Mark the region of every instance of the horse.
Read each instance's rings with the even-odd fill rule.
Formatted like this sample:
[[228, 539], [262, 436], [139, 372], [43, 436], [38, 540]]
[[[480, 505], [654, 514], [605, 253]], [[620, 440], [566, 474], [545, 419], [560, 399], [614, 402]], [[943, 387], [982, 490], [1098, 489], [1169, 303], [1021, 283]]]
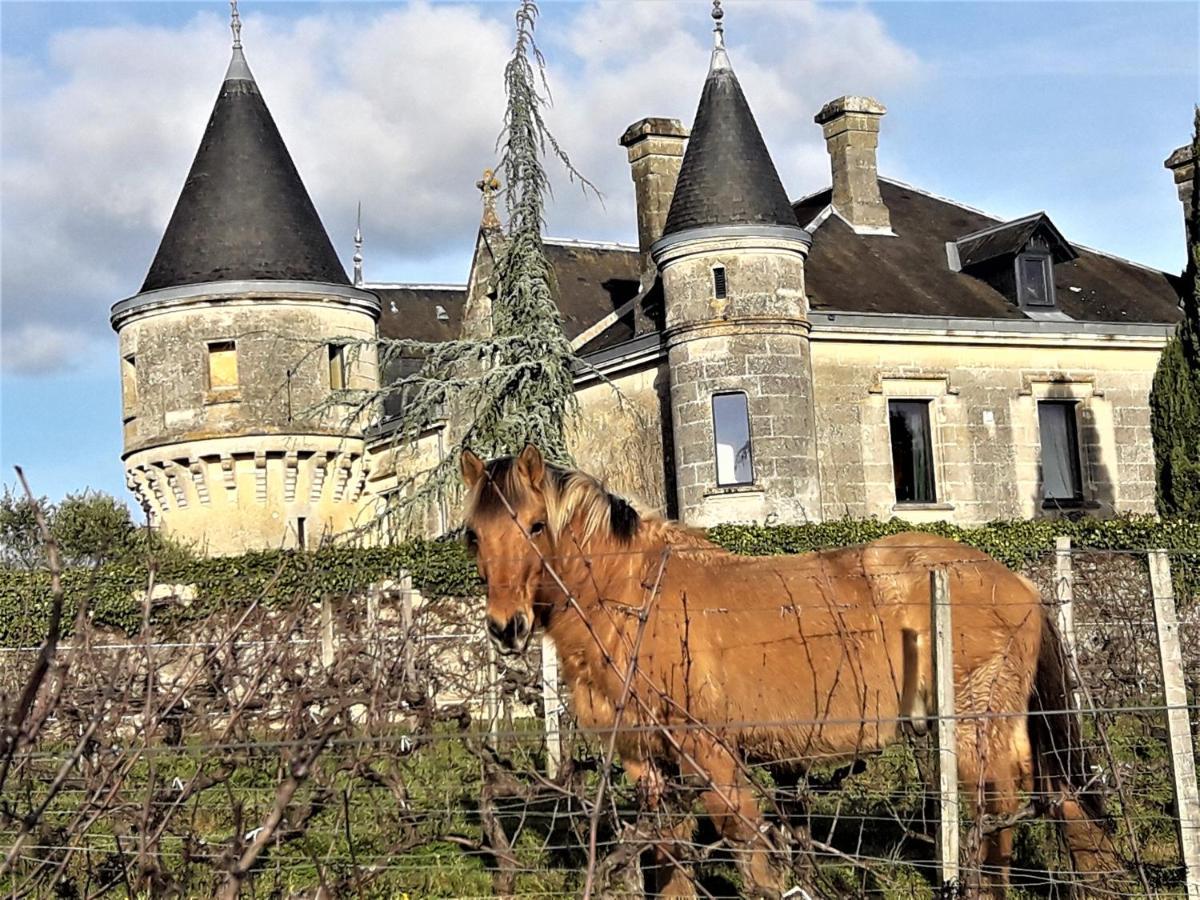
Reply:
[[[751, 790], [747, 762], [764, 760], [776, 772], [802, 770], [807, 760], [855, 760], [926, 727], [932, 702], [930, 571], [935, 566], [948, 570], [960, 785], [995, 825], [983, 837], [982, 891], [989, 897], [1005, 896], [1013, 848], [1012, 825], [1036, 784], [1044, 812], [1055, 820], [1076, 872], [1098, 872], [1115, 865], [1101, 798], [1080, 777], [1087, 773], [1076, 718], [1066, 713], [1070, 688], [1060, 639], [1035, 586], [991, 557], [961, 543], [924, 533], [901, 533], [858, 546], [788, 556], [746, 557], [721, 549], [698, 532], [661, 518], [642, 515], [590, 475], [549, 464], [532, 445], [518, 455], [485, 462], [469, 450], [460, 457], [466, 492], [463, 533], [487, 587], [486, 630], [502, 654], [522, 653], [539, 627], [553, 640], [574, 713], [582, 727], [611, 737], [625, 772], [652, 805], [659, 795], [665, 765], [700, 783], [702, 807], [730, 845], [748, 892], [776, 898], [784, 887], [768, 826]], [[662, 896], [694, 896], [695, 887], [665, 840], [656, 847], [651, 886]]]

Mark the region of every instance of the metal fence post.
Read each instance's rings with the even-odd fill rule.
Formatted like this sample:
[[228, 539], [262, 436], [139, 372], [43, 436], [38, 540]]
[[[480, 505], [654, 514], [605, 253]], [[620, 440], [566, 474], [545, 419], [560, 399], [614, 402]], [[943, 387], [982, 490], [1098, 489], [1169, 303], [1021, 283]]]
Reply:
[[1198, 787], [1179, 637], [1179, 629], [1169, 559], [1166, 550], [1154, 550], [1149, 553], [1151, 583], [1174, 780], [1180, 842], [1186, 874], [1188, 900], [1200, 900], [1200, 791]]
[[558, 774], [562, 757], [561, 718], [561, 702], [559, 692], [558, 659], [554, 643], [548, 635], [543, 634], [541, 640], [542, 690], [545, 722], [546, 763], [547, 777], [554, 779]]
[[951, 613], [948, 572], [944, 569], [935, 569], [930, 572], [933, 667], [937, 746], [935, 765], [940, 811], [937, 847], [943, 885], [955, 885], [959, 882], [960, 808], [958, 788], [958, 763]]

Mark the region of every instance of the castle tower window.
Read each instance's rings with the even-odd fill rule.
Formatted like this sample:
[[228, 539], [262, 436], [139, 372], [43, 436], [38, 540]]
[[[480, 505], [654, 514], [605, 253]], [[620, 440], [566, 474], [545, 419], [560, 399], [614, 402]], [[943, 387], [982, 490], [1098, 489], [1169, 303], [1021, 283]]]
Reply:
[[233, 340], [212, 342], [208, 343], [208, 369], [209, 389], [215, 391], [236, 389], [238, 385], [238, 372], [236, 344]]
[[1048, 506], [1063, 506], [1078, 505], [1083, 499], [1082, 477], [1077, 426], [1077, 405], [1076, 401], [1047, 400], [1038, 402], [1039, 429], [1041, 444], [1042, 490], [1044, 504]]
[[752, 484], [754, 480], [752, 450], [747, 398], [744, 392], [714, 394], [712, 400], [717, 478], [717, 486], [731, 486]]
[[135, 408], [138, 401], [136, 369], [136, 363], [135, 356], [130, 355], [122, 358], [121, 371], [122, 394], [127, 418], [131, 418], [136, 415]]
[[306, 517], [297, 517], [295, 521], [295, 525], [297, 548], [302, 550], [307, 548], [306, 521]]
[[891, 400], [888, 405], [890, 434], [896, 502], [901, 503], [936, 503], [933, 448], [930, 421], [930, 404], [928, 400]]
[[1055, 302], [1053, 281], [1051, 275], [1051, 258], [1047, 255], [1022, 254], [1017, 257], [1017, 280], [1020, 305], [1024, 307], [1053, 307]]
[[347, 386], [347, 371], [344, 345], [330, 344], [328, 348], [328, 352], [330, 387], [333, 391], [344, 390]]
[[725, 299], [727, 295], [726, 269], [722, 266], [714, 266], [712, 270], [714, 298], [719, 299]]

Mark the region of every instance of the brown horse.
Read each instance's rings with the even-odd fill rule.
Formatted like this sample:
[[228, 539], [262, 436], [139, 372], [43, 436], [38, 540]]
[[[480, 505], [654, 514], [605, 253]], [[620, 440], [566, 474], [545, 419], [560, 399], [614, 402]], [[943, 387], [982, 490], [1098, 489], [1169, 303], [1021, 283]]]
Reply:
[[[654, 796], [663, 763], [702, 783], [704, 807], [721, 834], [739, 849], [735, 857], [750, 890], [773, 897], [782, 888], [767, 829], [746, 777], [747, 760], [800, 770], [811, 760], [851, 759], [899, 740], [906, 725], [921, 731], [931, 700], [930, 567], [949, 570], [961, 786], [997, 821], [1015, 816], [1036, 782], [1044, 810], [1057, 820], [1077, 871], [1113, 865], [1101, 808], [1089, 792], [1073, 789], [1071, 773], [1086, 774], [1073, 715], [1026, 715], [1032, 709], [1065, 710], [1068, 697], [1060, 643], [1033, 584], [981, 552], [935, 535], [908, 532], [862, 546], [793, 556], [741, 557], [720, 549], [696, 533], [662, 519], [642, 517], [588, 475], [547, 465], [533, 446], [519, 454], [485, 463], [468, 450], [461, 461], [467, 487], [466, 534], [488, 588], [487, 629], [503, 652], [522, 652], [537, 625], [553, 639], [580, 725], [614, 736], [623, 767]], [[1004, 894], [1012, 851], [1011, 826], [986, 833], [983, 882], [990, 895]], [[693, 888], [664, 842], [656, 870], [664, 895], [691, 895]]]

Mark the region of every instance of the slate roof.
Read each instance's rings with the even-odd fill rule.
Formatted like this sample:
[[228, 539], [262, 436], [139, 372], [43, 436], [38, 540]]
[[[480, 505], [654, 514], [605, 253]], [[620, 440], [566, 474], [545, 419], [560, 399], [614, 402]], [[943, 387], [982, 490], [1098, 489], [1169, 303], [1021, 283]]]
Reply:
[[717, 48], [703, 90], [664, 229], [664, 237], [693, 228], [729, 225], [798, 225], [794, 213], [745, 96], [722, 48]]
[[[809, 228], [813, 240], [806, 265], [806, 288], [812, 309], [908, 315], [1021, 319], [1030, 318], [988, 283], [965, 273], [952, 271], [947, 260], [946, 243], [1001, 223], [1000, 219], [881, 177], [880, 192], [889, 209], [894, 236], [858, 235], [835, 214], [818, 226]], [[1073, 244], [1077, 258], [1053, 265], [1058, 308], [1072, 319], [1085, 322], [1173, 323], [1179, 320], [1177, 277]], [[800, 224], [807, 225], [829, 205], [831, 192], [829, 188], [795, 203]]]
[[142, 292], [180, 285], [237, 280], [287, 280], [349, 285], [349, 280], [239, 48], [235, 52], [190, 171], [144, 283]]
[[[637, 295], [639, 287], [640, 255], [637, 248], [623, 245], [547, 239], [544, 246], [553, 272], [555, 290], [567, 337], [573, 338]], [[459, 336], [466, 296], [466, 287], [438, 285], [399, 285], [374, 287], [368, 284], [364, 287], [381, 297], [382, 309], [379, 327], [382, 336], [390, 338], [411, 338], [424, 341], [448, 340]], [[631, 311], [614, 325], [611, 338], [615, 343], [633, 336], [633, 315]], [[450, 321], [438, 322], [435, 312], [438, 304], [446, 308]]]

